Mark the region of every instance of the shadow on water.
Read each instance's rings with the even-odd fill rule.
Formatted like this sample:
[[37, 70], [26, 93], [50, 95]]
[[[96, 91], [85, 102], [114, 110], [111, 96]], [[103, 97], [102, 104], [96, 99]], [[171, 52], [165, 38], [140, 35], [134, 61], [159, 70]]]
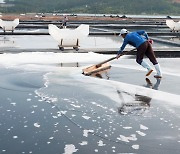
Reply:
[[[147, 96], [136, 94], [132, 94], [125, 91], [119, 90], [117, 88], [117, 93], [122, 103], [120, 107], [118, 107], [118, 113], [122, 115], [142, 115], [147, 111], [148, 111], [150, 107], [150, 103], [152, 99], [152, 98]], [[155, 83], [153, 84], [149, 78], [146, 78], [145, 81], [146, 81], [146, 85], [144, 85], [144, 87], [149, 88], [156, 90], [158, 90], [158, 88], [162, 80], [157, 78]], [[110, 78], [108, 74], [108, 70], [104, 70], [106, 71], [99, 72], [91, 75], [93, 77], [97, 77], [97, 78], [110, 80]], [[125, 100], [128, 96], [130, 99]]]

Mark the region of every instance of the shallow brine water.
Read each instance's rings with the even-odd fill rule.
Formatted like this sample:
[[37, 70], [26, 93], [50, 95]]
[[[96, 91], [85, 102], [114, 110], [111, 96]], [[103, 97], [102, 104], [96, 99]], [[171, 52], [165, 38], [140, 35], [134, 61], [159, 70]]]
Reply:
[[[120, 60], [112, 62], [112, 68], [108, 71], [99, 75], [93, 76], [86, 76], [82, 75], [82, 69], [90, 65], [111, 57], [111, 55], [102, 55], [91, 53], [82, 54], [74, 53], [21, 53], [19, 54], [4, 54], [0, 56], [1, 81], [0, 86], [1, 95], [0, 108], [0, 128], [1, 132], [0, 137], [0, 149], [1, 153], [42, 153], [46, 154], [53, 153], [84, 153], [88, 151], [88, 153], [168, 153], [179, 153], [179, 148], [180, 138], [179, 133], [180, 129], [179, 120], [180, 116], [179, 87], [179, 78], [180, 74], [179, 69], [174, 66], [179, 66], [179, 59], [159, 59], [164, 75], [162, 80], [155, 80], [152, 76], [148, 80], [144, 78], [145, 71], [131, 59], [125, 57]], [[70, 67], [61, 67], [59, 63], [71, 63]], [[79, 67], [71, 67], [73, 62], [79, 62]], [[167, 67], [167, 63], [172, 64]]]

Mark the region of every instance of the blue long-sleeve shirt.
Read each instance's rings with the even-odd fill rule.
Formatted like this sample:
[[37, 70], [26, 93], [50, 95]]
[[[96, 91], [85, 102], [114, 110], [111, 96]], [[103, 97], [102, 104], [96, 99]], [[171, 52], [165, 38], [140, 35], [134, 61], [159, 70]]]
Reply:
[[118, 50], [118, 54], [121, 54], [126, 46], [128, 44], [129, 44], [137, 48], [146, 41], [148, 40], [148, 36], [146, 32], [144, 30], [141, 30], [137, 31], [128, 33], [124, 39], [123, 43], [119, 51]]

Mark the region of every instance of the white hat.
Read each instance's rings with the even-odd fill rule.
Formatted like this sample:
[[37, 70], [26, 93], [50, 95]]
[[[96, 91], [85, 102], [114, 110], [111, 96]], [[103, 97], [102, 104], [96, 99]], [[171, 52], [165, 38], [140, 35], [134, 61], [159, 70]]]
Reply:
[[120, 35], [128, 33], [129, 32], [125, 29], [121, 29], [120, 34]]

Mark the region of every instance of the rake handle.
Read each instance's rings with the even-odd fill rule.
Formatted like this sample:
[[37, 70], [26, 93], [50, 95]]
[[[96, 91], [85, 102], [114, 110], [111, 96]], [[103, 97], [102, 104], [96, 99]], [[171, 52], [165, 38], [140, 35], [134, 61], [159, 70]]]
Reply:
[[96, 68], [100, 67], [102, 64], [106, 63], [115, 59], [117, 57], [113, 57], [111, 58], [106, 60], [98, 64], [96, 64]]
[[[113, 57], [104, 61], [100, 63], [95, 65], [96, 67], [97, 68], [101, 66], [103, 64], [113, 60], [116, 59], [117, 56]], [[134, 48], [132, 49], [126, 53], [125, 53], [120, 56], [125, 55], [128, 53], [136, 50], [136, 48]]]

